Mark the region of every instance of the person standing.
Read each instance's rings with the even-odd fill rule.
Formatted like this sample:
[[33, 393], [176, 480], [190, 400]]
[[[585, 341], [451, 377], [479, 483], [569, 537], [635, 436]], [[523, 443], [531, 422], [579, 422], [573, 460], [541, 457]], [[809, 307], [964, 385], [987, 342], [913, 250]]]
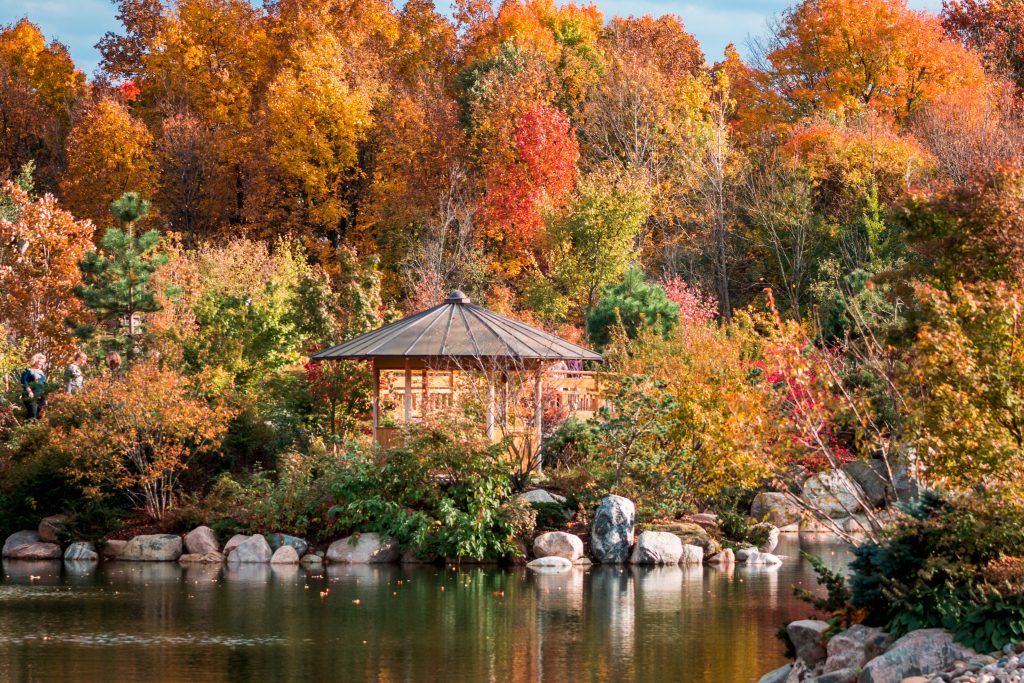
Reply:
[[83, 366], [88, 362], [88, 356], [80, 350], [75, 353], [71, 362], [65, 367], [64, 374], [64, 387], [66, 392], [70, 394], [82, 393], [84, 386], [84, 377]]
[[36, 353], [31, 357], [28, 368], [23, 371], [20, 378], [23, 392], [23, 401], [26, 411], [26, 420], [38, 420], [45, 404], [46, 394], [46, 384], [47, 378], [45, 373], [46, 357], [41, 353]]
[[121, 372], [122, 364], [122, 360], [120, 354], [115, 351], [111, 351], [106, 357], [106, 361], [108, 369], [113, 377], [119, 377]]

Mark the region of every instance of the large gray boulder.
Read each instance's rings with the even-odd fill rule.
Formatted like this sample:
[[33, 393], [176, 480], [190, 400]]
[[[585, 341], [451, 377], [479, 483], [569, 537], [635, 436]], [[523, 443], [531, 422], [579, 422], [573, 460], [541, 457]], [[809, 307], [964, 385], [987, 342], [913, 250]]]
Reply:
[[756, 495], [751, 506], [751, 516], [758, 520], [765, 521], [777, 527], [784, 527], [799, 523], [802, 516], [800, 507], [781, 492], [761, 492]]
[[790, 622], [786, 627], [787, 634], [794, 647], [797, 657], [810, 667], [826, 659], [827, 653], [823, 642], [825, 633], [829, 627], [828, 622], [807, 619]]
[[183, 543], [181, 537], [171, 534], [153, 534], [133, 537], [117, 555], [117, 559], [128, 561], [176, 561], [183, 553]]
[[824, 666], [823, 671], [827, 673], [849, 668], [860, 669], [869, 661], [882, 654], [892, 643], [891, 637], [881, 628], [868, 627], [861, 624], [857, 624], [833, 636], [827, 646], [827, 659]]
[[100, 551], [103, 557], [109, 559], [116, 559], [120, 553], [127, 545], [129, 542], [121, 539], [110, 539], [103, 541]]
[[564, 506], [568, 500], [565, 497], [558, 494], [551, 493], [544, 489], [534, 489], [523, 493], [519, 495], [522, 499], [531, 504], [551, 504]]
[[861, 506], [857, 496], [864, 497], [863, 491], [852, 477], [842, 470], [830, 470], [820, 472], [810, 477], [804, 484], [801, 496], [812, 507], [831, 517], [846, 517], [859, 511]]
[[583, 557], [584, 547], [582, 540], [576, 535], [558, 531], [542, 533], [533, 540], [533, 553], [536, 558], [551, 557], [562, 557], [574, 563]]
[[8, 559], [23, 560], [49, 560], [61, 558], [61, 549], [59, 545], [54, 543], [36, 542], [37, 543], [21, 544], [10, 549], [6, 556]]
[[615, 495], [608, 495], [603, 498], [594, 517], [591, 540], [591, 552], [594, 559], [599, 562], [612, 564], [623, 563], [628, 560], [634, 538], [635, 506], [631, 500]]
[[232, 551], [242, 543], [250, 538], [250, 535], [241, 534], [237, 534], [233, 536], [226, 542], [222, 552], [225, 556], [229, 556]]
[[636, 543], [629, 560], [631, 564], [654, 565], [674, 565], [679, 564], [683, 551], [683, 545], [678, 536], [668, 532], [650, 531], [644, 531], [637, 536]]
[[851, 477], [863, 490], [866, 498], [873, 507], [881, 507], [890, 501], [895, 499], [895, 494], [891, 485], [887, 468], [882, 460], [856, 460], [843, 466], [843, 471]]
[[66, 515], [58, 514], [46, 517], [41, 520], [38, 526], [38, 533], [41, 541], [51, 543], [59, 543], [61, 535], [67, 527], [68, 519]]
[[746, 559], [746, 564], [749, 566], [777, 566], [782, 564], [782, 560], [776, 555], [769, 553], [763, 553], [755, 550], [755, 551], [748, 555]]
[[696, 545], [704, 548], [704, 557], [708, 558], [722, 551], [722, 545], [711, 536], [707, 529], [702, 525], [694, 522], [680, 521], [663, 524], [659, 524], [654, 530], [672, 533], [677, 536], [683, 545]]
[[220, 551], [220, 545], [217, 539], [215, 532], [207, 526], [200, 526], [187, 533], [183, 540], [187, 553], [191, 554], [202, 555], [208, 553]]
[[898, 683], [905, 678], [945, 670], [957, 660], [967, 660], [976, 655], [974, 651], [954, 642], [951, 634], [943, 629], [923, 629], [911, 632], [899, 639], [883, 654], [869, 661], [864, 667], [858, 680], [859, 683]]
[[2, 549], [2, 557], [11, 557], [10, 553], [19, 546], [27, 545], [37, 543], [41, 540], [36, 530], [26, 530], [13, 533], [6, 539]]
[[682, 552], [680, 559], [680, 564], [702, 564], [704, 557], [704, 549], [700, 546], [685, 544], [681, 544]]
[[266, 539], [260, 534], [256, 534], [243, 541], [233, 548], [227, 558], [228, 564], [244, 564], [269, 563], [272, 557], [273, 553]]
[[376, 533], [364, 533], [336, 541], [329, 546], [326, 559], [331, 562], [358, 564], [389, 563], [398, 561], [402, 555], [398, 542], [388, 537], [382, 538]]
[[306, 554], [309, 548], [308, 542], [303, 539], [290, 535], [282, 533], [274, 533], [267, 536], [267, 540], [271, 547], [275, 552], [284, 546], [291, 546], [296, 552], [297, 556], [301, 557]]
[[94, 562], [99, 560], [99, 556], [93, 544], [88, 542], [74, 542], [69, 545], [65, 551], [63, 556], [66, 561], [75, 561]]

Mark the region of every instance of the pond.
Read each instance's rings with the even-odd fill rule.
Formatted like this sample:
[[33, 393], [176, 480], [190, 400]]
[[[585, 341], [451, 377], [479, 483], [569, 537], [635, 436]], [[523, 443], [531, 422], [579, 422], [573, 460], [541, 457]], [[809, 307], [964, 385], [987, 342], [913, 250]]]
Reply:
[[444, 681], [448, 682], [629, 681], [747, 682], [784, 662], [776, 632], [783, 621], [810, 616], [810, 607], [793, 597], [792, 585], [815, 586], [813, 569], [798, 556], [800, 548], [821, 556], [831, 568], [843, 568], [851, 555], [839, 541], [789, 535], [775, 552], [785, 557], [781, 568], [685, 568], [595, 567], [560, 575], [536, 575], [522, 568], [468, 567], [330, 566], [318, 571], [262, 565], [182, 568], [172, 563], [116, 563], [79, 567], [50, 563], [5, 562], [0, 580], [0, 681], [311, 681]]

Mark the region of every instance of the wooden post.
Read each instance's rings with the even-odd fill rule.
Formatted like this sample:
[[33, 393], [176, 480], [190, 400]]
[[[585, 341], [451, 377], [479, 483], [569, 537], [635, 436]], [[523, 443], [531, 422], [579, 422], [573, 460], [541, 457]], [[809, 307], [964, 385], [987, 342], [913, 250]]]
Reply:
[[488, 439], [493, 441], [494, 437], [495, 419], [495, 387], [493, 382], [491, 376], [485, 373], [485, 377], [487, 384], [486, 426], [486, 431]]
[[405, 360], [405, 366], [404, 413], [404, 418], [407, 425], [411, 422], [412, 412], [412, 389], [411, 385], [412, 379], [410, 361], [407, 357]]
[[374, 358], [372, 361], [373, 389], [372, 414], [372, 421], [373, 443], [379, 445], [379, 420], [380, 384], [380, 371]]
[[541, 472], [543, 465], [541, 454], [541, 449], [543, 425], [543, 401], [542, 382], [543, 362], [538, 360], [538, 364], [535, 377], [535, 421], [537, 470]]
[[428, 370], [424, 369], [421, 374], [422, 384], [422, 404], [420, 410], [421, 421], [425, 421], [429, 402], [429, 381]]

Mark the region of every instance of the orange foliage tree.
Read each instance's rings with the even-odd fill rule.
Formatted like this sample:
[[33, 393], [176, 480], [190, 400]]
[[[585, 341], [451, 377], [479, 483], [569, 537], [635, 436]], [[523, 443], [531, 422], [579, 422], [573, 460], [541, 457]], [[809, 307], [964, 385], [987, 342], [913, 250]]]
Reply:
[[80, 221], [61, 208], [53, 195], [48, 194], [35, 198], [29, 194], [30, 184], [24, 177], [20, 183], [6, 182], [0, 188], [0, 293], [0, 319], [10, 334], [31, 344], [33, 351], [40, 351], [56, 358], [67, 355], [76, 343], [68, 322], [82, 315], [81, 301], [73, 293], [80, 281], [79, 262], [92, 247], [93, 225], [89, 220]]
[[108, 377], [90, 380], [84, 393], [60, 396], [53, 402], [49, 419], [55, 426], [55, 441], [69, 456], [68, 474], [81, 483], [87, 495], [98, 497], [113, 491], [124, 493], [154, 520], [162, 520], [174, 506], [177, 480], [197, 455], [215, 451], [234, 412], [223, 406], [209, 404], [198, 396], [192, 383], [176, 371], [159, 368], [151, 364], [140, 364], [132, 367], [123, 378]]

